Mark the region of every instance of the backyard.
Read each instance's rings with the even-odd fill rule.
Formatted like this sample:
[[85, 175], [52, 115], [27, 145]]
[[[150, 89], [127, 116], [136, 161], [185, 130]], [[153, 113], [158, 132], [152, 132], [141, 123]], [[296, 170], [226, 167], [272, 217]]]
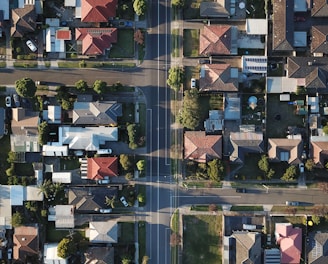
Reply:
[[183, 234], [183, 263], [188, 264], [197, 264], [201, 263], [212, 264], [217, 264], [222, 263], [222, 239], [222, 215], [183, 215], [183, 223], [185, 232]]

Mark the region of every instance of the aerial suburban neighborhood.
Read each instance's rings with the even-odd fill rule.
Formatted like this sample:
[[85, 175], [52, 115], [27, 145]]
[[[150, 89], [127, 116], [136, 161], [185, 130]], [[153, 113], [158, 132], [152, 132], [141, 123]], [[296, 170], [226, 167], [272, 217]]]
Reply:
[[324, 264], [328, 264], [328, 44], [328, 0], [219, 0], [215, 1], [185, 0], [159, 1], [133, 0], [0, 0], [0, 263], [117, 264]]

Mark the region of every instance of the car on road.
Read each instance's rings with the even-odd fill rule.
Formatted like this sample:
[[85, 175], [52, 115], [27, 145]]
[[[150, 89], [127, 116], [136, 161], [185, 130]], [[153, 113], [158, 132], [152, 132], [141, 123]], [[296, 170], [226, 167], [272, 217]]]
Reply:
[[299, 204], [299, 202], [297, 201], [286, 201], [286, 205], [289, 206], [298, 206]]
[[21, 106], [20, 101], [20, 96], [19, 98], [18, 94], [13, 94], [13, 99], [16, 107], [20, 107]]
[[26, 43], [26, 44], [32, 52], [36, 52], [37, 51], [37, 47], [36, 46], [31, 40], [27, 40]]
[[304, 173], [304, 163], [300, 163], [299, 165], [299, 169], [300, 173]]
[[196, 88], [196, 80], [197, 79], [193, 78], [191, 80], [191, 88]]
[[246, 193], [247, 192], [246, 188], [236, 188], [236, 192], [239, 193]]
[[108, 208], [110, 209], [100, 209], [99, 212], [105, 214], [113, 212], [112, 211], [112, 209]]
[[109, 176], [104, 176], [104, 178], [102, 179], [97, 180], [97, 183], [100, 184], [109, 184], [111, 182]]
[[120, 199], [120, 200], [124, 206], [124, 207], [128, 207], [129, 205], [126, 200], [124, 196], [123, 195]]
[[11, 99], [12, 100], [10, 96], [6, 96], [5, 101], [6, 108], [7, 107], [11, 107], [12, 106], [11, 101], [12, 103]]

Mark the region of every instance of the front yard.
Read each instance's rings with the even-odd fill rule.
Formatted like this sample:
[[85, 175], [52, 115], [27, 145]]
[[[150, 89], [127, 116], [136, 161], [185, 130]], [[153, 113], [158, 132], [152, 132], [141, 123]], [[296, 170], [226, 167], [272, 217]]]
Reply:
[[116, 44], [114, 44], [109, 53], [109, 57], [112, 58], [132, 58], [134, 55], [134, 39], [133, 37], [134, 33], [133, 29], [122, 29], [118, 30], [118, 39]]
[[185, 57], [195, 57], [199, 56], [199, 30], [193, 29], [184, 29], [183, 32], [183, 52]]

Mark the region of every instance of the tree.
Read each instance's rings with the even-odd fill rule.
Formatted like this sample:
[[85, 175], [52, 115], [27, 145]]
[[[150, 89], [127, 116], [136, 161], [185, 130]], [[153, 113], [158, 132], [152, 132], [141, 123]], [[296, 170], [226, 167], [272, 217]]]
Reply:
[[25, 206], [28, 210], [32, 212], [36, 212], [38, 209], [38, 207], [35, 201], [27, 201], [26, 203], [25, 201]]
[[313, 169], [315, 165], [313, 160], [311, 159], [307, 159], [309, 160], [306, 160], [305, 164], [305, 168], [309, 171], [313, 171]]
[[105, 196], [105, 205], [112, 207], [110, 208], [115, 208], [116, 195], [115, 197], [115, 195], [111, 197], [111, 198], [107, 196]]
[[260, 161], [259, 159], [258, 165], [259, 169], [263, 171], [266, 175], [267, 174], [269, 170], [269, 166], [268, 157], [266, 155], [262, 155]]
[[133, 173], [129, 172], [127, 174], [126, 172], [125, 179], [128, 181], [132, 180], [134, 176]]
[[145, 170], [146, 162], [143, 158], [142, 160], [139, 160], [136, 165], [138, 170], [140, 171], [144, 171]]
[[43, 181], [42, 185], [39, 185], [38, 187], [39, 189], [39, 193], [43, 193], [43, 194], [47, 200], [52, 193], [51, 190], [52, 192], [52, 182], [50, 180], [46, 180], [44, 181]]
[[86, 81], [82, 80], [80, 80], [76, 82], [75, 85], [75, 86], [77, 89], [78, 90], [82, 92], [84, 92], [88, 89], [88, 85]]
[[121, 154], [120, 157], [120, 163], [123, 169], [123, 170], [128, 171], [130, 171], [132, 169], [132, 165], [133, 165], [131, 161], [129, 156], [125, 154]]
[[312, 217], [311, 218], [314, 224], [319, 225], [320, 224], [320, 220], [321, 220], [320, 216], [316, 215], [312, 215]]
[[17, 161], [17, 156], [16, 152], [10, 151], [9, 150], [8, 155], [7, 161], [8, 163], [12, 163], [16, 161]]
[[323, 131], [325, 135], [328, 135], [328, 125], [326, 125], [323, 127]]
[[137, 15], [139, 16], [144, 15], [146, 10], [147, 4], [148, 3], [144, 0], [134, 0], [133, 5], [134, 10]]
[[74, 105], [73, 101], [69, 98], [68, 100], [64, 99], [61, 100], [61, 107], [65, 110], [69, 110], [73, 109], [73, 105]]
[[184, 0], [172, 0], [171, 4], [173, 5], [171, 6], [179, 7], [177, 8], [182, 7], [184, 6]]
[[101, 94], [104, 93], [107, 86], [107, 83], [103, 81], [99, 80], [96, 80], [93, 85], [93, 89], [97, 94]]
[[224, 167], [221, 161], [217, 159], [213, 159], [215, 160], [210, 161], [206, 164], [208, 164], [207, 172], [210, 179], [215, 181], [219, 181], [221, 176], [222, 176], [224, 169]]
[[269, 180], [274, 176], [275, 172], [274, 170], [270, 168], [267, 174], [268, 175], [266, 175]]
[[44, 121], [38, 125], [38, 129], [39, 135], [38, 140], [39, 138], [39, 144], [42, 145], [46, 144], [48, 139], [49, 130], [48, 123], [45, 121]]
[[128, 255], [124, 255], [123, 257], [122, 255], [121, 263], [124, 264], [130, 264], [132, 260], [131, 258], [132, 257]]
[[13, 227], [18, 227], [22, 225], [23, 223], [23, 215], [21, 213], [17, 212], [15, 212], [12, 216], [11, 223]]
[[21, 96], [21, 97], [25, 97], [30, 98], [34, 96], [36, 92], [37, 88], [34, 81], [30, 78], [23, 78], [21, 79], [16, 81], [15, 84], [17, 94]]
[[142, 260], [142, 264], [148, 264], [149, 258], [148, 256], [143, 256]]
[[180, 67], [176, 66], [169, 69], [169, 76], [168, 74], [167, 84], [172, 87], [175, 91], [178, 91], [180, 89], [182, 82], [183, 84], [184, 78], [184, 69]]
[[134, 36], [134, 40], [137, 44], [142, 45], [144, 44], [144, 36], [143, 32], [139, 29], [135, 31]]
[[138, 201], [141, 203], [145, 203], [146, 199], [144, 193], [139, 193], [137, 196]]
[[179, 119], [180, 124], [189, 129], [194, 130], [199, 125], [200, 121], [200, 110], [199, 97], [197, 89], [191, 89], [184, 92], [183, 106]]
[[129, 147], [132, 149], [136, 149], [137, 147], [136, 140], [137, 142], [138, 132], [138, 126], [135, 124], [130, 124], [127, 126], [127, 130], [129, 139]]
[[296, 166], [291, 166], [287, 168], [285, 172], [281, 178], [281, 180], [288, 181], [286, 182], [290, 181], [292, 181], [296, 178], [295, 177], [297, 174]]
[[57, 249], [57, 255], [62, 258], [68, 258], [68, 257], [76, 252], [76, 246], [74, 242], [71, 239], [67, 238], [63, 238], [59, 243]]

